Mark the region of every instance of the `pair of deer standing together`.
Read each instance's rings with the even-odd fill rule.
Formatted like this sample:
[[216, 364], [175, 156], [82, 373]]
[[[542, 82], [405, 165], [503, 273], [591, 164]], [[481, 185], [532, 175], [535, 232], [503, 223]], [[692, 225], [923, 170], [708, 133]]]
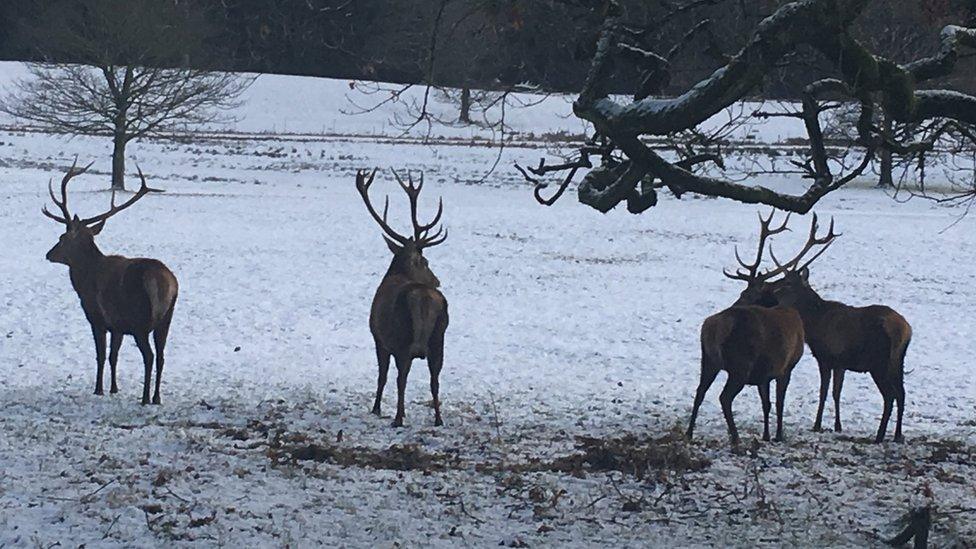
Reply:
[[[845, 371], [870, 372], [883, 398], [883, 410], [875, 442], [883, 442], [894, 403], [898, 403], [894, 440], [901, 443], [904, 402], [904, 359], [912, 334], [911, 326], [899, 313], [884, 305], [856, 307], [822, 299], [808, 283], [809, 265], [827, 249], [836, 237], [832, 219], [826, 236], [818, 237], [817, 215], [813, 217], [807, 242], [793, 259], [781, 264], [769, 249], [776, 268], [760, 273], [760, 269], [767, 238], [788, 229], [789, 214], [779, 227], [771, 228], [774, 211], [766, 219], [760, 217], [760, 232], [757, 256], [752, 264], [744, 262], [736, 251], [736, 259], [743, 268], [734, 273], [725, 272], [726, 276], [746, 282], [747, 286], [733, 306], [707, 318], [701, 328], [701, 378], [695, 397], [687, 436], [691, 439], [700, 406], [706, 393], [721, 369], [729, 375], [720, 400], [732, 443], [739, 443], [739, 438], [732, 414], [732, 402], [745, 385], [757, 385], [762, 402], [764, 418], [764, 440], [769, 440], [770, 382], [776, 380], [776, 440], [782, 440], [784, 399], [793, 369], [802, 356], [805, 341], [818, 363], [820, 372], [820, 395], [814, 430], [819, 432], [832, 373], [835, 410], [834, 431], [841, 431], [840, 400]], [[801, 265], [806, 255], [819, 246], [819, 251]]]
[[[128, 201], [116, 206], [113, 192], [110, 210], [85, 220], [71, 215], [67, 206], [67, 187], [72, 178], [85, 172], [92, 164], [78, 170], [76, 162], [61, 180], [60, 201], [49, 183], [49, 195], [61, 214], [53, 214], [44, 207], [41, 213], [65, 226], [65, 231], [46, 256], [49, 261], [68, 265], [70, 277], [94, 336], [97, 365], [95, 395], [102, 395], [107, 333], [111, 334], [109, 361], [111, 369], [111, 393], [117, 393], [116, 371], [119, 349], [125, 334], [133, 336], [142, 355], [145, 369], [142, 404], [160, 404], [160, 387], [165, 347], [178, 293], [178, 279], [165, 265], [157, 260], [104, 255], [93, 241], [109, 218], [129, 207], [149, 193], [160, 191], [148, 187], [144, 175], [139, 171], [141, 187]], [[379, 368], [377, 392], [372, 412], [378, 415], [391, 357], [396, 361], [398, 398], [394, 427], [403, 425], [406, 378], [414, 358], [426, 358], [429, 365], [436, 426], [442, 424], [439, 397], [439, 374], [442, 366], [444, 336], [448, 323], [447, 301], [438, 289], [440, 282], [430, 269], [422, 253], [424, 249], [441, 243], [448, 237], [445, 229], [431, 233], [444, 211], [441, 202], [433, 220], [425, 225], [418, 222], [418, 198], [423, 186], [423, 178], [416, 185], [410, 175], [406, 183], [394, 172], [394, 176], [408, 196], [414, 233], [409, 238], [394, 231], [387, 222], [388, 200], [381, 217], [369, 201], [368, 190], [375, 176], [375, 170], [368, 175], [362, 171], [357, 172], [356, 185], [370, 214], [383, 229], [385, 239], [394, 257], [374, 297], [369, 323], [375, 342]], [[156, 373], [154, 393], [150, 401], [150, 387], [154, 360]], [[155, 357], [149, 341], [150, 333], [155, 347]]]
[[[771, 229], [772, 215], [762, 220], [758, 251], [754, 264], [747, 264], [735, 253], [744, 270], [725, 274], [748, 284], [732, 307], [706, 319], [701, 329], [702, 369], [687, 435], [690, 439], [702, 400], [721, 369], [729, 374], [720, 399], [732, 442], [739, 442], [731, 410], [732, 401], [747, 383], [758, 387], [764, 410], [764, 439], [769, 440], [770, 381], [776, 379], [777, 407], [777, 440], [781, 439], [783, 406], [792, 371], [802, 355], [805, 340], [818, 360], [822, 380], [815, 430], [820, 428], [830, 378], [834, 376], [835, 430], [841, 430], [839, 402], [845, 370], [870, 372], [885, 401], [876, 442], [883, 440], [894, 401], [898, 403], [895, 441], [902, 441], [901, 426], [904, 402], [904, 358], [911, 336], [911, 327], [897, 312], [885, 306], [853, 307], [821, 299], [807, 282], [808, 267], [834, 240], [833, 221], [826, 237], [817, 238], [817, 219], [815, 214], [806, 246], [791, 260], [765, 272], [759, 272], [767, 237], [787, 230], [789, 215], [780, 227]], [[156, 367], [155, 390], [151, 402], [159, 405], [164, 349], [178, 293], [177, 278], [158, 260], [103, 255], [93, 241], [108, 219], [155, 190], [148, 187], [140, 169], [141, 188], [124, 204], [116, 207], [113, 194], [110, 211], [84, 220], [70, 214], [67, 205], [67, 184], [90, 167], [78, 169], [74, 163], [61, 182], [59, 201], [49, 184], [50, 197], [61, 213], [60, 217], [43, 208], [43, 214], [65, 225], [66, 231], [47, 255], [47, 260], [68, 265], [70, 276], [92, 330], [96, 347], [97, 368], [95, 394], [102, 394], [106, 333], [111, 333], [111, 393], [117, 392], [116, 371], [118, 352], [124, 335], [133, 335], [144, 359], [143, 405], [150, 403], [150, 384], [154, 357]], [[388, 198], [381, 217], [367, 195], [376, 173], [357, 172], [356, 187], [373, 219], [379, 224], [394, 257], [372, 301], [369, 325], [375, 344], [379, 372], [373, 411], [378, 416], [391, 358], [396, 361], [398, 400], [393, 426], [402, 426], [407, 376], [414, 358], [428, 359], [436, 425], [442, 425], [439, 397], [439, 375], [443, 362], [444, 335], [449, 322], [446, 299], [438, 289], [440, 283], [423, 256], [424, 249], [444, 242], [447, 230], [431, 233], [443, 214], [442, 201], [431, 223], [418, 222], [418, 200], [424, 181], [404, 183], [394, 170], [393, 175], [408, 197], [413, 228], [411, 238], [397, 233], [387, 224]], [[805, 255], [819, 245], [822, 249], [800, 266]], [[153, 334], [156, 357], [148, 341]]]

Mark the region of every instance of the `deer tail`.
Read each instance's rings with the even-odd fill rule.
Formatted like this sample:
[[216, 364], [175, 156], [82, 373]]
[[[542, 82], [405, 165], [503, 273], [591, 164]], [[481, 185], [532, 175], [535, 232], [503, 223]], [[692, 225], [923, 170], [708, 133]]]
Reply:
[[885, 317], [883, 323], [885, 332], [888, 337], [890, 345], [890, 366], [894, 371], [890, 373], [897, 375], [900, 379], [904, 374], [904, 364], [906, 353], [912, 337], [912, 331], [910, 325], [899, 315], [890, 315]]
[[443, 298], [437, 293], [428, 289], [414, 290], [407, 294], [407, 306], [410, 314], [413, 338], [409, 350], [411, 357], [416, 358], [426, 359], [428, 352], [428, 344], [443, 307]]
[[701, 331], [702, 362], [711, 364], [713, 368], [720, 368], [724, 361], [723, 352], [722, 348], [725, 343], [731, 334], [734, 327], [734, 318], [726, 314], [717, 314], [706, 319]]
[[167, 271], [148, 270], [144, 274], [144, 285], [150, 304], [152, 322], [155, 324], [161, 321], [172, 309], [175, 305], [178, 291], [178, 284], [174, 276]]

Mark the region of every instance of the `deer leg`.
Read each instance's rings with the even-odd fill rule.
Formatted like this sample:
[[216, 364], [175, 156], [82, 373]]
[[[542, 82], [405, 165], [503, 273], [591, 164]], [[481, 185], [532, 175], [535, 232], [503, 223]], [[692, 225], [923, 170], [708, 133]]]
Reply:
[[734, 376], [730, 375], [727, 380], [720, 397], [720, 401], [729, 432], [730, 438], [733, 445], [738, 445], [740, 441], [738, 433], [734, 421], [732, 411], [732, 402], [745, 385], [744, 381]]
[[834, 432], [842, 432], [841, 419], [840, 399], [845, 376], [845, 368], [837, 368], [834, 370], [833, 389], [832, 393], [834, 402], [835, 412]]
[[770, 392], [770, 384], [768, 380], [764, 383], [760, 383], [757, 387], [761, 399], [764, 419], [764, 424], [763, 441], [770, 441], [769, 422], [769, 417], [771, 409]]
[[376, 351], [378, 367], [378, 373], [376, 394], [373, 407], [371, 412], [377, 416], [381, 416], [381, 406], [382, 394], [387, 380], [391, 357], [390, 353], [383, 349], [380, 344], [376, 341]]
[[708, 390], [713, 383], [720, 369], [714, 368], [703, 358], [700, 380], [695, 397], [689, 425], [686, 435], [689, 440], [692, 439], [694, 429], [700, 407]]
[[819, 365], [820, 379], [820, 384], [819, 403], [817, 413], [813, 430], [816, 432], [822, 432], [822, 419], [831, 378], [831, 369], [821, 364]]
[[434, 426], [443, 426], [441, 414], [439, 396], [439, 375], [442, 368], [443, 360], [443, 338], [437, 338], [437, 340], [431, 342], [428, 351], [428, 365], [430, 376], [430, 387], [435, 415], [435, 419]]
[[149, 342], [148, 333], [140, 334], [135, 336], [136, 343], [143, 357], [144, 365], [144, 377], [143, 394], [141, 403], [144, 405], [150, 404], [150, 386], [153, 362], [154, 358], [153, 353]]
[[111, 387], [110, 392], [114, 394], [118, 392], [117, 377], [117, 367], [119, 350], [123, 341], [124, 333], [112, 331], [110, 341], [109, 360], [111, 372]]
[[405, 413], [404, 408], [405, 393], [408, 374], [413, 360], [407, 355], [395, 357], [397, 370], [398, 370], [397, 381], [398, 398], [397, 399], [397, 411], [392, 425], [395, 427], [402, 427]]
[[96, 373], [96, 380], [94, 392], [95, 395], [103, 395], [103, 383], [104, 367], [106, 355], [105, 351], [106, 343], [106, 329], [92, 325], [91, 328], [95, 344], [96, 352], [96, 362], [97, 366]]
[[894, 392], [887, 377], [882, 373], [875, 373], [873, 370], [871, 374], [883, 398], [883, 411], [877, 434], [875, 439], [875, 443], [883, 442], [893, 406], [894, 396]]
[[896, 425], [894, 439], [895, 442], [900, 443], [904, 441], [902, 433], [902, 418], [904, 409], [905, 393], [903, 379], [903, 373], [898, 373], [893, 384], [894, 394], [897, 405], [897, 410]]
[[775, 441], [780, 442], [783, 440], [783, 415], [786, 393], [791, 377], [791, 372], [788, 372], [784, 375], [776, 380], [776, 406], [777, 424]]
[[161, 378], [164, 365], [164, 351], [168, 335], [171, 317], [171, 313], [156, 329], [153, 333], [154, 344], [156, 353], [156, 372], [154, 392], [152, 399], [152, 404], [157, 405], [161, 404], [160, 394]]

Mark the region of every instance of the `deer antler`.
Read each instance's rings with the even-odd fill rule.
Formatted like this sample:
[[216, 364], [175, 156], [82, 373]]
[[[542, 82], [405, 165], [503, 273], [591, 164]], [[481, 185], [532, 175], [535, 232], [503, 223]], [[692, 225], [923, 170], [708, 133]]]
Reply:
[[128, 200], [119, 206], [115, 206], [115, 191], [113, 188], [111, 200], [110, 208], [107, 212], [88, 218], [82, 219], [81, 223], [88, 225], [104, 221], [129, 207], [146, 195], [153, 192], [164, 192], [163, 190], [151, 188], [147, 186], [146, 179], [141, 169], [137, 165], [138, 174], [141, 181], [140, 189]]
[[93, 162], [80, 169], [77, 168], [77, 155], [72, 165], [62, 179], [60, 189], [61, 198], [59, 202], [52, 188], [52, 180], [49, 180], [48, 188], [50, 197], [53, 202], [61, 211], [63, 217], [60, 217], [50, 212], [46, 206], [42, 207], [42, 214], [53, 220], [66, 225], [70, 222], [71, 216], [67, 206], [67, 186], [71, 179], [86, 172], [91, 166]]
[[[825, 251], [840, 234], [834, 232], [834, 218], [831, 219], [827, 234], [822, 237], [817, 238], [818, 224], [818, 218], [816, 214], [813, 214], [810, 231], [806, 244], [794, 258], [782, 264], [774, 254], [770, 245], [770, 255], [777, 268], [770, 272], [767, 276], [774, 276], [787, 271], [801, 271], [806, 268]], [[808, 252], [818, 245], [823, 247], [801, 266], [797, 266]]]
[[748, 282], [765, 280], [773, 276], [775, 272], [758, 273], [761, 263], [766, 241], [771, 236], [790, 230], [787, 225], [790, 218], [789, 212], [780, 226], [775, 228], [771, 228], [771, 224], [776, 211], [774, 207], [767, 218], [763, 218], [761, 213], [758, 214], [760, 222], [760, 236], [755, 261], [750, 264], [744, 262], [741, 257], [736, 246], [734, 251], [736, 259], [740, 266], [746, 270], [737, 269], [735, 273], [730, 273], [723, 269], [723, 274], [729, 278]]
[[356, 177], [356, 187], [364, 202], [368, 211], [373, 218], [380, 226], [388, 237], [404, 246], [410, 239], [396, 232], [387, 222], [387, 217], [389, 200], [388, 195], [386, 198], [382, 218], [377, 212], [372, 204], [368, 194], [369, 187], [372, 185], [377, 169], [375, 169], [367, 176], [365, 170], [358, 170]]
[[400, 186], [408, 196], [410, 204], [411, 217], [414, 233], [414, 240], [419, 248], [428, 247], [439, 244], [447, 238], [447, 231], [441, 227], [433, 236], [429, 234], [431, 229], [440, 221], [443, 211], [443, 200], [439, 199], [438, 209], [432, 221], [422, 225], [418, 220], [418, 199], [424, 183], [422, 171], [418, 183], [415, 184], [408, 170], [407, 177], [407, 183], [405, 183], [396, 171], [391, 168], [394, 177]]

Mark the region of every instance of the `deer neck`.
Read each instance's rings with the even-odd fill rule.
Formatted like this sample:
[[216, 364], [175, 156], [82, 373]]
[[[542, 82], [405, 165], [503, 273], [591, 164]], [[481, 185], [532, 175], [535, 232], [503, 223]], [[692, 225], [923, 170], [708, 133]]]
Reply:
[[81, 298], [84, 299], [94, 294], [95, 283], [97, 276], [101, 269], [105, 256], [93, 241], [91, 248], [74, 260], [69, 267], [69, 274], [73, 287]]
[[805, 324], [810, 325], [817, 324], [826, 311], [826, 301], [821, 298], [813, 289], [808, 289], [803, 292], [795, 304], [794, 307], [801, 317]]

